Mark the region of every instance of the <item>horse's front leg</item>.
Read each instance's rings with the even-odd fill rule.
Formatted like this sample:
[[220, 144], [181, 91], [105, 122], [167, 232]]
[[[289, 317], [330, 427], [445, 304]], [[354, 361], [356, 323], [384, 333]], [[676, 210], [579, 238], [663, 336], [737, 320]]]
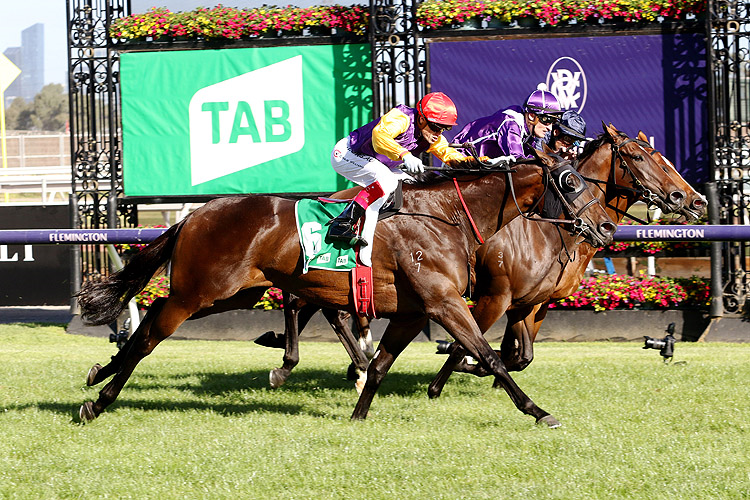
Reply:
[[403, 350], [419, 333], [425, 326], [427, 322], [427, 316], [420, 315], [409, 319], [391, 320], [385, 331], [378, 347], [369, 365], [367, 373], [367, 380], [359, 398], [351, 418], [355, 420], [364, 420], [368, 414], [369, 408], [376, 392], [385, 376], [395, 360]]
[[453, 300], [443, 300], [429, 307], [427, 311], [430, 317], [446, 329], [477, 361], [494, 374], [518, 409], [523, 413], [533, 416], [538, 423], [544, 423], [551, 427], [559, 427], [560, 423], [551, 415], [537, 406], [518, 386], [510, 376], [500, 357], [491, 347], [486, 340], [471, 315], [468, 308], [457, 292]]
[[[460, 345], [452, 344], [449, 357], [428, 387], [428, 397], [433, 398], [439, 397], [452, 372], [456, 371], [470, 373], [480, 376], [486, 376], [491, 374], [474, 365], [470, 365], [465, 359], [467, 352]], [[484, 334], [505, 312], [511, 303], [511, 296], [508, 292], [504, 294], [488, 294], [480, 297], [472, 313], [480, 329]]]
[[365, 354], [360, 348], [357, 340], [346, 322], [350, 317], [349, 313], [332, 309], [324, 308], [321, 311], [328, 321], [339, 338], [352, 361], [355, 368], [355, 377], [352, 379], [356, 380], [355, 387], [360, 394], [366, 380], [366, 373], [368, 365], [368, 360]]

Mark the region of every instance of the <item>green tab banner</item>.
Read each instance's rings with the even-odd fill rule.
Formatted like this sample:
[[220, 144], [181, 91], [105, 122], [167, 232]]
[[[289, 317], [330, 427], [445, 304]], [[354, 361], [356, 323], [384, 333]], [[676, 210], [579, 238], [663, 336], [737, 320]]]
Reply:
[[242, 193], [280, 193], [331, 192], [349, 187], [350, 183], [334, 172], [330, 164], [330, 154], [335, 143], [351, 131], [371, 120], [372, 104], [370, 49], [366, 44], [122, 53], [120, 63], [121, 82], [124, 192], [128, 196], [207, 195]]

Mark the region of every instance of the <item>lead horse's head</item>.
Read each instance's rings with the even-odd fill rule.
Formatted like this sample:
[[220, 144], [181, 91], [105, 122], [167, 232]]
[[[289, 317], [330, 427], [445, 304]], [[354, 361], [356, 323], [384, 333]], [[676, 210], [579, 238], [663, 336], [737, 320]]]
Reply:
[[672, 177], [680, 179], [687, 185], [686, 196], [682, 208], [675, 212], [683, 214], [689, 220], [697, 220], [705, 215], [707, 208], [707, 202], [705, 197], [686, 182], [673, 164], [660, 152], [651, 145], [646, 134], [642, 131], [638, 131], [637, 140], [642, 147], [648, 152], [661, 168], [667, 172]]
[[653, 206], [657, 206], [665, 213], [688, 213], [686, 203], [689, 193], [695, 192], [691, 186], [678, 174], [674, 168], [668, 168], [657, 161], [646, 148], [643, 141], [631, 138], [611, 125], [604, 125], [604, 135], [611, 145], [612, 181], [624, 192]]

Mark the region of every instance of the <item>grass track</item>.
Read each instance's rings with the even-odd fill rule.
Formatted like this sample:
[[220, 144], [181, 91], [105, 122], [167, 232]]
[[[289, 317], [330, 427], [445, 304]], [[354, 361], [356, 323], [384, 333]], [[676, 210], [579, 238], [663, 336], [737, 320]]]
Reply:
[[0, 326], [0, 498], [46, 499], [87, 498], [427, 499], [749, 499], [750, 491], [750, 344], [676, 344], [676, 359], [688, 364], [664, 366], [656, 350], [643, 351], [636, 343], [546, 343], [538, 345], [534, 364], [514, 378], [536, 402], [563, 422], [563, 428], [552, 430], [535, 426], [532, 419], [518, 412], [504, 393], [492, 390], [490, 380], [455, 374], [438, 400], [429, 401], [425, 388], [445, 358], [435, 355], [432, 344], [413, 343], [395, 364], [376, 397], [366, 422], [348, 421], [357, 398], [351, 383], [343, 379], [348, 360], [339, 344], [302, 343], [301, 362], [287, 384], [276, 392], [267, 388], [268, 370], [280, 364], [281, 352], [241, 342], [167, 341], [139, 365], [117, 402], [97, 420], [84, 426], [71, 423], [73, 414], [85, 399], [95, 399], [98, 389], [84, 387], [85, 373], [94, 362], [106, 362], [115, 348], [102, 339], [66, 335], [61, 326], [5, 325]]

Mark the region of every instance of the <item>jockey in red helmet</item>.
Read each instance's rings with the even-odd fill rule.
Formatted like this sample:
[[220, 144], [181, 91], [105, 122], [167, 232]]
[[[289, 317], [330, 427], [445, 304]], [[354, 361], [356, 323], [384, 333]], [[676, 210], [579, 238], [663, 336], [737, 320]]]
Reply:
[[526, 98], [523, 106], [514, 105], [486, 117], [480, 118], [466, 125], [452, 140], [456, 143], [472, 142], [480, 155], [492, 157], [510, 156], [516, 159], [531, 159], [534, 155], [528, 148], [542, 149], [541, 139], [551, 131], [552, 125], [558, 121], [562, 111], [558, 100], [553, 93], [546, 90], [546, 85], [542, 84]]
[[[379, 210], [392, 192], [397, 188], [399, 179], [412, 179], [401, 170], [402, 165], [410, 173], [424, 172], [424, 166], [419, 157], [424, 152], [429, 152], [445, 163], [452, 164], [467, 161], [466, 157], [449, 146], [442, 134], [456, 124], [457, 114], [456, 107], [450, 98], [442, 93], [436, 92], [425, 95], [414, 108], [403, 105], [397, 106], [381, 117], [359, 128], [337, 143], [331, 155], [332, 167], [341, 175], [364, 188], [339, 216], [331, 220], [326, 238], [353, 244], [360, 243], [359, 258], [364, 265], [371, 266], [372, 239], [374, 235]], [[365, 218], [360, 237], [354, 230], [354, 226], [364, 213]]]

